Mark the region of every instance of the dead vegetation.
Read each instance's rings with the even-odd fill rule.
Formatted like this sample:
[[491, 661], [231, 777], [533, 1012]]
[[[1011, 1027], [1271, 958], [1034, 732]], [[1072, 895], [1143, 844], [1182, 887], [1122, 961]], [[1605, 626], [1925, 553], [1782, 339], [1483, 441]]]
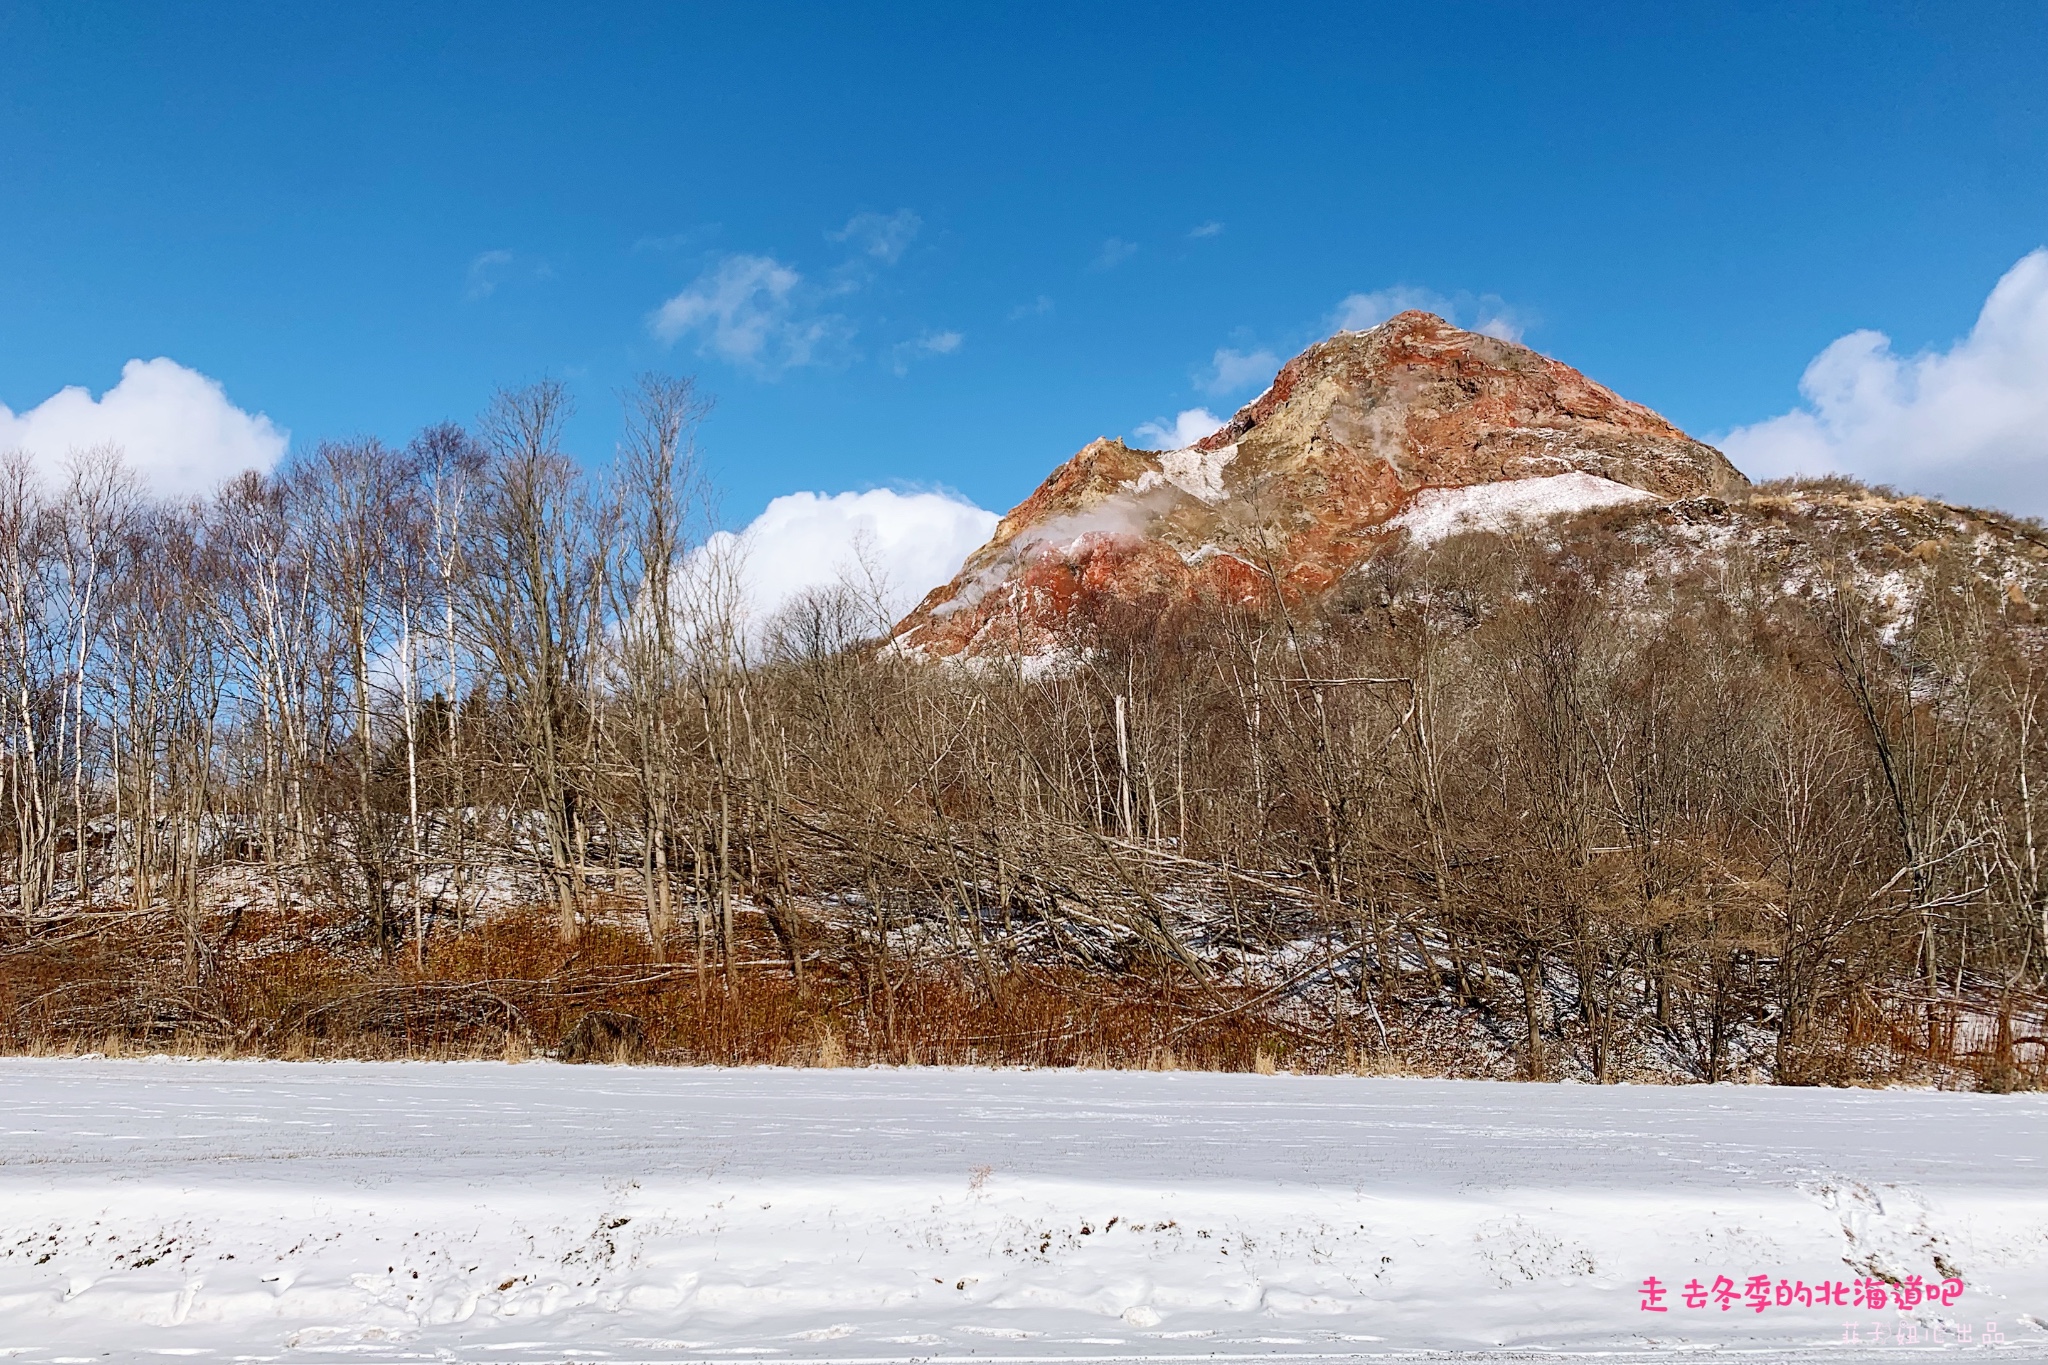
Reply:
[[556, 447], [566, 395], [551, 386], [503, 397], [477, 443], [440, 427], [401, 452], [357, 442], [184, 510], [140, 503], [102, 459], [53, 496], [16, 468], [0, 492], [6, 718], [0, 1048], [302, 1057], [526, 1057], [734, 1064], [943, 1063], [1387, 1071], [1550, 1078], [2036, 1086], [2044, 1075], [2043, 688], [2043, 549], [2027, 526], [1838, 486], [1586, 514], [1523, 539], [1478, 533], [1376, 558], [1313, 611], [1084, 600], [1057, 668], [998, 658], [935, 668], [879, 647], [875, 596], [853, 587], [809, 595], [757, 628], [740, 615], [733, 566], [693, 536], [692, 393], [657, 379], [631, 397], [626, 455], [601, 498]]

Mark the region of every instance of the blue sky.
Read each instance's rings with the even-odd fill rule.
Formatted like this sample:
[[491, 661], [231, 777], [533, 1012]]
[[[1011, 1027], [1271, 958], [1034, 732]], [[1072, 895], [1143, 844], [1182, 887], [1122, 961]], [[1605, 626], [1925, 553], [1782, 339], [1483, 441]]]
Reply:
[[24, 414], [68, 384], [102, 393], [131, 359], [171, 358], [304, 443], [473, 415], [494, 386], [553, 374], [579, 391], [579, 453], [610, 454], [617, 387], [648, 367], [695, 372], [719, 402], [704, 439], [734, 524], [787, 491], [941, 486], [1005, 509], [1083, 442], [1201, 407], [1223, 413], [1264, 385], [1270, 366], [1336, 326], [1348, 298], [1435, 299], [1469, 325], [1491, 320], [1705, 437], [1794, 411], [1806, 367], [1840, 337], [1872, 327], [1905, 359], [1968, 334], [1995, 283], [2048, 237], [2048, 8], [2029, 5], [774, 6], [130, 5], [0, 4], [0, 405]]

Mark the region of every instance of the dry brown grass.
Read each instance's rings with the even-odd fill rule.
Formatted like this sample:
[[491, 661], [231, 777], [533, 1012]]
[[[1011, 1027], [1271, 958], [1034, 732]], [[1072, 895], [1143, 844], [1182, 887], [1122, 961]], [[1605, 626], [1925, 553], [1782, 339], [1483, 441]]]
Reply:
[[[1423, 992], [1404, 1019], [1399, 1001], [1388, 1000], [1390, 1038], [1303, 1033], [1246, 990], [1176, 984], [1172, 979], [1027, 965], [1000, 972], [993, 983], [945, 961], [877, 972], [853, 944], [819, 938], [800, 989], [765, 925], [743, 934], [735, 970], [656, 959], [630, 922], [593, 920], [572, 947], [559, 943], [551, 910], [506, 912], [435, 941], [423, 967], [354, 947], [337, 926], [250, 916], [237, 943], [222, 945], [200, 985], [177, 980], [178, 950], [167, 924], [137, 925], [0, 951], [0, 1051], [38, 1055], [265, 1057], [284, 1059], [493, 1059], [516, 1062], [554, 1054], [583, 1018], [598, 1012], [632, 1017], [641, 1032], [633, 1056], [653, 1064], [835, 1067], [886, 1064], [1471, 1076], [1512, 1075], [1512, 1061], [1490, 1060], [1442, 1029], [1443, 1011]], [[1839, 1033], [1799, 1081], [1841, 1085], [1903, 1080], [2004, 1091], [2042, 1086], [2041, 1050], [2029, 1036], [1999, 1052], [1980, 1046], [1934, 1061], [1918, 1050], [1919, 1019], [1908, 1011], [1866, 1007], [1843, 1016]]]
[[164, 926], [125, 943], [18, 949], [0, 957], [0, 1051], [276, 1057], [285, 1059], [526, 1058], [552, 1053], [585, 1014], [601, 1011], [633, 1016], [644, 1030], [646, 1060], [671, 1064], [834, 1066], [868, 1065], [1000, 1065], [1245, 1070], [1269, 1053], [1272, 1025], [1249, 1012], [1222, 1016], [1214, 999], [1149, 980], [1029, 966], [1000, 975], [995, 990], [949, 966], [897, 967], [883, 977], [857, 961], [818, 957], [800, 989], [765, 931], [743, 940], [736, 969], [653, 960], [642, 935], [598, 921], [571, 948], [560, 945], [548, 910], [506, 913], [435, 945], [423, 967], [354, 949], [337, 950], [281, 924], [249, 923], [244, 942], [216, 955], [212, 972], [196, 987], [175, 980], [176, 953]]

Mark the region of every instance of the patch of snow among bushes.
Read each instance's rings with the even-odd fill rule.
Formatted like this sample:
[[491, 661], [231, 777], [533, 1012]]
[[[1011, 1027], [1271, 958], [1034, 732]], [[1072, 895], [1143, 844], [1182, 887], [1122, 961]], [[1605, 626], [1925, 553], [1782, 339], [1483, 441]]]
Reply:
[[[2041, 1358], [2048, 1336], [2048, 1096], [1724, 1087], [1597, 1087], [1334, 1077], [1049, 1071], [574, 1068], [550, 1063], [340, 1064], [10, 1059], [0, 1062], [0, 1358], [29, 1362], [96, 1359], [451, 1361], [1286, 1359], [1444, 1351], [1558, 1360], [1740, 1351], [1829, 1362], [1888, 1355], [1902, 1332], [1952, 1345], [1996, 1322], [2009, 1360]], [[1958, 1274], [1968, 1286], [1953, 1305], [1685, 1308], [1681, 1286], [1720, 1275], [1825, 1282]], [[1668, 1287], [1661, 1315], [1641, 1308], [1647, 1276]]]
[[1407, 509], [1386, 524], [1406, 529], [1417, 544], [1427, 545], [1457, 533], [1469, 531], [1508, 531], [1555, 515], [1635, 502], [1658, 500], [1654, 494], [1582, 471], [1526, 479], [1506, 480], [1458, 488], [1431, 488], [1420, 491]]

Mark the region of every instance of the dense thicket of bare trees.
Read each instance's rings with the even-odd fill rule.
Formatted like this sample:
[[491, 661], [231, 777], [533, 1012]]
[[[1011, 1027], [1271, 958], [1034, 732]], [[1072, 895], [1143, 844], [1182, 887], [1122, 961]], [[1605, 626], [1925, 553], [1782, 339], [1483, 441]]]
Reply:
[[[1534, 540], [1475, 534], [1378, 558], [1317, 613], [1098, 603], [1056, 659], [933, 666], [877, 648], [882, 605], [856, 586], [807, 594], [764, 623], [745, 619], [737, 559], [707, 552], [694, 433], [705, 408], [687, 382], [652, 377], [629, 395], [619, 458], [598, 478], [561, 449], [570, 395], [553, 383], [501, 395], [472, 434], [444, 425], [397, 450], [374, 440], [334, 443], [186, 507], [139, 497], [110, 451], [82, 454], [55, 488], [18, 458], [0, 465], [1, 917], [0, 1032], [15, 1045], [119, 1036], [279, 1048], [306, 1036], [544, 1034], [592, 1004], [636, 1009], [677, 1055], [923, 1055], [1385, 1065], [1547, 1076], [1844, 1079], [1966, 1066], [1996, 1085], [2038, 1076], [2048, 890], [2039, 854], [2047, 651], [2026, 599], [1933, 552], [1889, 574], [1881, 600], [1844, 532], [1798, 521], [1691, 556], [1587, 518]], [[507, 958], [506, 924], [532, 925], [544, 911], [554, 943]]]

